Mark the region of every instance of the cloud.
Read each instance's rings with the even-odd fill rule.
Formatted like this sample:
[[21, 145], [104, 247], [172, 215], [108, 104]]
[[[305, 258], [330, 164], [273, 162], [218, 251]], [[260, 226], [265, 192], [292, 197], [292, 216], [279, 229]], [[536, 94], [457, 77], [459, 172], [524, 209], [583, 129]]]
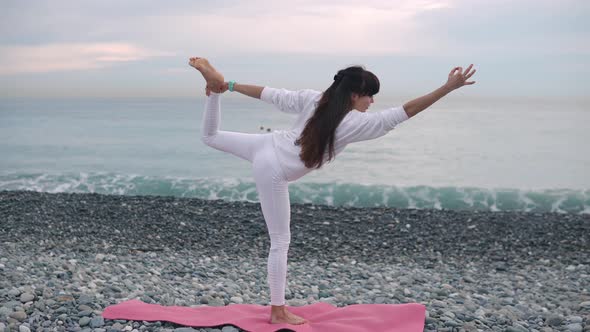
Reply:
[[[13, 9], [11, 15], [0, 15], [0, 26], [11, 32], [2, 39], [15, 45], [23, 40], [29, 43], [60, 43], [110, 41], [123, 39], [162, 50], [172, 50], [176, 53], [191, 53], [202, 50], [209, 54], [311, 54], [375, 55], [380, 54], [418, 54], [440, 49], [442, 42], [440, 36], [420, 31], [421, 23], [415, 18], [422, 13], [435, 12], [451, 8], [459, 0], [398, 0], [394, 1], [364, 0], [362, 4], [351, 0], [327, 0], [319, 2], [312, 0], [294, 0], [287, 2], [270, 0], [234, 1], [222, 1], [214, 3], [202, 3], [184, 2], [179, 6], [150, 2], [146, 5], [141, 2], [90, 2], [90, 5], [67, 0], [58, 4], [42, 1], [34, 6], [16, 3], [19, 7]], [[140, 7], [138, 15], [133, 4]]]
[[417, 38], [416, 32], [420, 24], [413, 19], [420, 13], [438, 10], [452, 7], [453, 1], [368, 1], [361, 6], [355, 1], [341, 1], [313, 2], [302, 0], [293, 2], [257, 1], [237, 4], [232, 7], [213, 12], [171, 15], [162, 15], [136, 18], [145, 22], [126, 22], [133, 26], [145, 26], [143, 34], [159, 44], [168, 47], [189, 47], [201, 49], [209, 55], [226, 54], [230, 52], [268, 54], [322, 54], [373, 55], [388, 54], [411, 55], [437, 49], [440, 43], [434, 35], [423, 35]]
[[15, 44], [22, 40], [32, 43], [52, 43], [109, 41], [122, 39], [153, 48], [186, 55], [201, 54], [209, 56], [249, 54], [270, 55], [296, 54], [361, 56], [384, 55], [423, 56], [501, 56], [507, 53], [524, 55], [578, 53], [587, 53], [587, 47], [580, 46], [587, 36], [582, 19], [588, 7], [579, 1], [567, 0], [557, 3], [550, 0], [542, 0], [515, 2], [506, 0], [472, 2], [465, 0], [365, 0], [360, 4], [352, 0], [292, 0], [288, 2], [269, 0], [252, 0], [246, 2], [227, 0], [211, 3], [183, 1], [163, 5], [156, 1], [105, 1], [85, 3], [64, 0], [57, 5], [51, 1], [42, 6], [20, 5], [0, 21], [0, 27], [9, 32], [3, 38]]
[[172, 56], [172, 53], [146, 49], [129, 43], [56, 43], [50, 44], [27, 46], [0, 46], [0, 75], [9, 75], [23, 73], [41, 73], [61, 71], [96, 69], [110, 66], [116, 63], [138, 61], [153, 57]]

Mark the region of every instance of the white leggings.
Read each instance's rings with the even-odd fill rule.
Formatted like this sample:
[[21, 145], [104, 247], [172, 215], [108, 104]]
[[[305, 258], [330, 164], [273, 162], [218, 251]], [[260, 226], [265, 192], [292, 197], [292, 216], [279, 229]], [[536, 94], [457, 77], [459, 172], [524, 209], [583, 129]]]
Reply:
[[267, 267], [268, 281], [270, 287], [271, 305], [284, 305], [287, 269], [287, 258], [290, 241], [290, 202], [288, 188], [288, 183], [275, 154], [272, 134], [249, 134], [219, 130], [220, 116], [220, 94], [211, 93], [206, 102], [202, 125], [202, 141], [209, 146], [221, 151], [227, 152], [251, 162], [253, 167], [253, 176], [255, 181], [263, 215], [266, 222], [271, 244]]

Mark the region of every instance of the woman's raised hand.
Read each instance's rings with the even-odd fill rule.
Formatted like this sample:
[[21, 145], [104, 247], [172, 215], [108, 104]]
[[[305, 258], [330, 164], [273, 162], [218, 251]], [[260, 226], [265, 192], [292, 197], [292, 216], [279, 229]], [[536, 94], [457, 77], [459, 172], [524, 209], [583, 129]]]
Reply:
[[466, 81], [475, 74], [476, 70], [472, 69], [473, 63], [466, 68], [465, 72], [462, 71], [462, 67], [457, 67], [453, 68], [449, 74], [447, 83], [445, 85], [452, 90], [459, 88], [465, 85], [471, 85], [475, 83], [475, 81]]

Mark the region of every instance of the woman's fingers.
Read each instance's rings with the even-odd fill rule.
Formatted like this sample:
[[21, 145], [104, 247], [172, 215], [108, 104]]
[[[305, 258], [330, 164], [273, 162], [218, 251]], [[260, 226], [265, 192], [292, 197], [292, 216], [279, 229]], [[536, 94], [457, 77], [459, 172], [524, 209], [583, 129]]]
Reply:
[[461, 74], [462, 68], [463, 67], [456, 67], [452, 69], [449, 75], [450, 76], [456, 74], [456, 73], [458, 70], [459, 74]]
[[463, 73], [463, 67], [456, 67], [451, 70], [450, 75], [454, 74], [457, 70], [460, 75], [462, 74], [466, 76], [469, 75], [473, 75], [473, 74], [475, 71], [474, 69], [472, 74], [471, 72], [470, 74], [470, 72], [473, 66], [473, 64], [470, 64], [465, 70]]
[[473, 64], [470, 64], [468, 68], [466, 69], [465, 73], [465, 77], [468, 78], [476, 71], [474, 69], [472, 73], [471, 70], [473, 68]]

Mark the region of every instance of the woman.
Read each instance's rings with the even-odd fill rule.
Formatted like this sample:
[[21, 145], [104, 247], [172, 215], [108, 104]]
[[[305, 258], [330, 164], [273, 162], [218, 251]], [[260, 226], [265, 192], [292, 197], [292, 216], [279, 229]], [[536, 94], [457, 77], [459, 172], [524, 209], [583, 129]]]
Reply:
[[[288, 183], [297, 179], [330, 161], [350, 143], [377, 138], [386, 134], [398, 124], [419, 113], [450, 92], [462, 86], [476, 83], [467, 81], [475, 72], [471, 65], [463, 72], [461, 67], [453, 68], [446, 83], [432, 93], [405, 103], [402, 107], [396, 107], [377, 112], [366, 113], [380, 87], [378, 77], [361, 67], [355, 66], [338, 71], [331, 86], [324, 92], [309, 90], [291, 91], [224, 81], [223, 76], [212, 67], [206, 59], [196, 57], [189, 59], [189, 64], [201, 72], [207, 83], [206, 92], [207, 98], [202, 126], [202, 139], [204, 143], [216, 149], [230, 153], [251, 162], [262, 211], [269, 233], [271, 244], [268, 260], [268, 277], [271, 299], [271, 323], [304, 324], [306, 320], [286, 310], [284, 294], [286, 285], [287, 257], [290, 240], [290, 206]], [[220, 94], [228, 90], [233, 91], [271, 103], [284, 112], [298, 114], [297, 119], [290, 130], [278, 131], [268, 134], [247, 134], [219, 130], [220, 112]]]

